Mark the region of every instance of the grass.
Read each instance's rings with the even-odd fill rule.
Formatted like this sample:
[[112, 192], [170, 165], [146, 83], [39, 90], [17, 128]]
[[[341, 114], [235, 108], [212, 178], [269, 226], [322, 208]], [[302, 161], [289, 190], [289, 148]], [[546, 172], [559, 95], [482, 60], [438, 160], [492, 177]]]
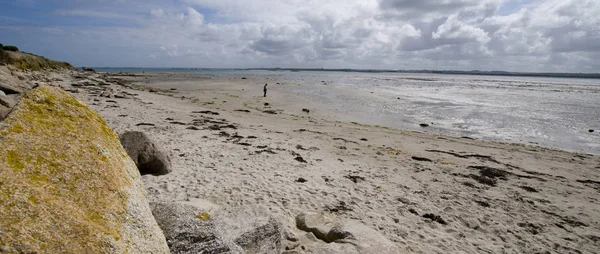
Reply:
[[39, 56], [32, 54], [18, 51], [18, 48], [11, 46], [3, 46], [0, 52], [0, 64], [9, 64], [14, 66], [22, 70], [28, 70], [39, 71], [47, 69], [75, 69], [72, 65], [66, 62], [54, 61], [41, 56]]

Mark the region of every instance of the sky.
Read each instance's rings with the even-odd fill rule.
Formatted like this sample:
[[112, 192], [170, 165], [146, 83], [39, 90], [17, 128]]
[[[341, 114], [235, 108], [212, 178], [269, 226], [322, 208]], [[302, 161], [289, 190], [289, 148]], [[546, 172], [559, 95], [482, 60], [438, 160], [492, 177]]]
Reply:
[[166, 67], [233, 68], [263, 67], [310, 68], [489, 70], [532, 72], [600, 72], [600, 0], [0, 0], [0, 43], [18, 46], [21, 50], [72, 63], [76, 66], [111, 67]]

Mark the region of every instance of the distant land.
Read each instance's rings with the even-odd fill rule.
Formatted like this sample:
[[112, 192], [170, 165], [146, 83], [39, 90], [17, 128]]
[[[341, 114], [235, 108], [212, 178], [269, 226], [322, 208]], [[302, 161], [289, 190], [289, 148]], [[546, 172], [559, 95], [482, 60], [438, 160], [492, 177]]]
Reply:
[[169, 70], [180, 71], [197, 71], [208, 70], [217, 71], [221, 70], [226, 71], [250, 71], [254, 70], [277, 71], [281, 71], [300, 72], [304, 71], [321, 72], [347, 72], [370, 73], [425, 73], [438, 74], [461, 75], [476, 75], [499, 76], [513, 76], [536, 77], [578, 78], [600, 79], [600, 73], [562, 73], [540, 72], [519, 72], [497, 71], [483, 71], [475, 70], [469, 71], [447, 70], [400, 70], [378, 69], [355, 69], [345, 68], [337, 69], [315, 68], [205, 68], [183, 67], [157, 67], [153, 68], [135, 67], [92, 67], [95, 69], [108, 72], [140, 72], [144, 71], [151, 72], [169, 72]]
[[280, 71], [325, 71], [348, 72], [380, 73], [423, 73], [444, 74], [467, 75], [482, 75], [505, 76], [519, 76], [542, 77], [551, 77], [574, 78], [600, 78], [600, 73], [559, 73], [531, 72], [533, 73], [525, 72], [490, 71], [481, 71], [477, 70], [467, 71], [445, 70], [397, 70], [375, 69], [335, 69], [313, 68], [247, 68], [246, 70], [257, 70]]

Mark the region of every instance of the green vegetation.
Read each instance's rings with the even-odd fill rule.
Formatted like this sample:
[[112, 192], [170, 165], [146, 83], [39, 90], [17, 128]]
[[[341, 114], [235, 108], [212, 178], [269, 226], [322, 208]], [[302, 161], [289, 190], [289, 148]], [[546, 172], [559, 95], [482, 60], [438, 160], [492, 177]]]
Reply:
[[13, 65], [18, 68], [22, 70], [27, 70], [40, 71], [46, 69], [75, 69], [72, 65], [66, 62], [53, 61], [44, 57], [35, 55], [30, 53], [22, 52], [15, 46], [2, 46], [0, 52], [0, 65], [1, 63]]
[[15, 46], [10, 46], [6, 45], [8, 46], [2, 46], [2, 49], [8, 51], [18, 52], [20, 50]]

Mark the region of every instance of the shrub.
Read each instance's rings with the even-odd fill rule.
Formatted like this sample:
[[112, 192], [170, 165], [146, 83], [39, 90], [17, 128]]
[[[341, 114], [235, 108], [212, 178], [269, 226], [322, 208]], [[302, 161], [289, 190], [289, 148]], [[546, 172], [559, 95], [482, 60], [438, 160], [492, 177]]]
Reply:
[[3, 44], [1, 42], [0, 44], [0, 49], [4, 48], [3, 47]]
[[19, 49], [15, 46], [3, 46], [2, 48], [3, 50], [12, 51], [19, 51]]

